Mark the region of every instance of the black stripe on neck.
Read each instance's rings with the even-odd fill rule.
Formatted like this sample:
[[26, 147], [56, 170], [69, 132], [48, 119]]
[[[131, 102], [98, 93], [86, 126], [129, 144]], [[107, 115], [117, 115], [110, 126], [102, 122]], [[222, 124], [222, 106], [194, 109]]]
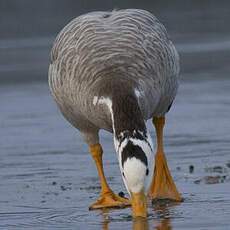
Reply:
[[121, 155], [122, 167], [124, 167], [124, 163], [126, 162], [128, 158], [132, 158], [134, 157], [138, 159], [144, 164], [145, 164], [147, 168], [148, 164], [147, 158], [141, 147], [138, 146], [133, 144], [130, 140], [127, 144], [122, 151]]

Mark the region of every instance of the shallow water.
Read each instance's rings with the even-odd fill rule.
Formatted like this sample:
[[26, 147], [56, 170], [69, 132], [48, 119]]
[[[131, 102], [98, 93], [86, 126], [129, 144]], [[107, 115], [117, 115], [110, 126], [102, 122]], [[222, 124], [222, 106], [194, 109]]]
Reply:
[[[8, 84], [0, 86], [0, 96], [1, 100], [0, 115], [0, 229], [82, 229], [133, 229], [188, 229], [229, 229], [230, 203], [230, 159], [229, 154], [230, 126], [229, 119], [230, 107], [229, 96], [230, 80], [226, 78], [213, 79], [202, 76], [196, 76], [196, 80], [187, 79], [181, 82], [181, 86], [175, 103], [168, 115], [165, 131], [165, 140], [166, 152], [170, 168], [178, 188], [183, 195], [185, 201], [179, 205], [167, 204], [149, 205], [149, 216], [146, 222], [142, 220], [132, 221], [130, 209], [98, 211], [88, 211], [88, 207], [97, 197], [100, 191], [96, 170], [88, 150], [79, 133], [66, 122], [59, 112], [50, 95], [46, 83]], [[105, 132], [101, 132], [101, 140], [104, 150], [104, 162], [106, 175], [111, 186], [115, 192], [125, 191], [121, 178], [112, 140], [112, 136]], [[150, 122], [148, 126], [154, 139], [154, 131]]]

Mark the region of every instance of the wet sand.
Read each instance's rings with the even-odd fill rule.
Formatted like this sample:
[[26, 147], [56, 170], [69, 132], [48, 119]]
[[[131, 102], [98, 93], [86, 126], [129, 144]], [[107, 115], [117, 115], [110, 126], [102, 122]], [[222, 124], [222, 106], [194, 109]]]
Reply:
[[[229, 96], [230, 82], [229, 77], [208, 78], [202, 74], [195, 77], [182, 78], [180, 89], [174, 105], [168, 115], [165, 132], [166, 153], [171, 171], [177, 185], [185, 200], [179, 206], [168, 203], [149, 205], [149, 216], [146, 222], [132, 221], [130, 209], [98, 211], [88, 211], [88, 207], [99, 195], [100, 189], [95, 167], [87, 148], [78, 131], [71, 127], [60, 114], [49, 93], [47, 83], [36, 82], [19, 84], [1, 84], [0, 89], [0, 212], [0, 229], [83, 229], [133, 229], [184, 229], [229, 229], [230, 205], [230, 148], [229, 144], [230, 136], [230, 124], [229, 120], [230, 108]], [[105, 151], [104, 158], [105, 172], [109, 183], [115, 192], [125, 191], [121, 177], [111, 135], [105, 132], [101, 132], [101, 142]], [[154, 131], [150, 122], [148, 126], [154, 139]]]

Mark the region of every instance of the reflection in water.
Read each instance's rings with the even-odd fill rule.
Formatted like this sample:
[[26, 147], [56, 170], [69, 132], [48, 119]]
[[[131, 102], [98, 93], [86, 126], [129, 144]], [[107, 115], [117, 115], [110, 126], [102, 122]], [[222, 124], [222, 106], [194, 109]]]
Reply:
[[[173, 203], [169, 202], [165, 203], [163, 200], [163, 203], [161, 202], [154, 204], [153, 209], [154, 216], [153, 223], [153, 229], [157, 230], [172, 230], [171, 222], [170, 217], [171, 217], [170, 210], [173, 207], [179, 204], [180, 203]], [[150, 220], [142, 218], [137, 218], [133, 220], [132, 225], [132, 229], [135, 230], [153, 230], [149, 226], [149, 224]], [[109, 230], [109, 225], [111, 221], [110, 217], [109, 216], [109, 211], [109, 209], [102, 210], [102, 218], [103, 216], [102, 224], [102, 230]]]
[[137, 218], [133, 220], [133, 230], [149, 230], [148, 220], [143, 218]]
[[157, 217], [157, 219], [154, 219], [154, 224], [155, 228], [153, 229], [160, 230], [172, 230], [171, 222], [170, 217], [171, 217], [170, 212], [170, 208], [174, 207], [180, 204], [181, 203], [171, 202], [166, 201], [168, 200], [164, 200], [158, 202], [153, 205], [153, 210], [155, 214]]
[[157, 224], [156, 222], [154, 226], [156, 227], [153, 229], [160, 230], [172, 230], [171, 223], [170, 219], [169, 218], [167, 219], [162, 219], [159, 221], [157, 221]]
[[[135, 230], [149, 230], [148, 221], [147, 219], [141, 218], [137, 218], [133, 220], [132, 225], [132, 229]], [[102, 230], [109, 230], [109, 225], [110, 221], [109, 214], [109, 210], [107, 209], [103, 210], [102, 211], [102, 218], [103, 216], [102, 225]], [[124, 223], [125, 225], [125, 222]]]
[[104, 209], [100, 210], [102, 211], [102, 218], [103, 216], [102, 225], [102, 230], [109, 230], [109, 221], [110, 223], [109, 216], [109, 210], [107, 209], [102, 210]]

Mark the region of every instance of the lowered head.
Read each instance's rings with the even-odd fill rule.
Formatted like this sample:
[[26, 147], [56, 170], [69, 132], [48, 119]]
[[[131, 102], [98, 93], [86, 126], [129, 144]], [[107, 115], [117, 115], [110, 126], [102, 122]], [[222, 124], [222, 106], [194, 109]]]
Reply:
[[147, 217], [147, 193], [151, 182], [153, 171], [154, 161], [152, 148], [152, 143], [149, 135], [145, 132], [134, 130], [131, 134], [128, 130], [123, 132], [118, 135], [118, 139], [115, 138], [115, 142], [116, 150], [118, 154], [119, 158], [119, 163], [122, 176], [125, 186], [131, 197], [131, 201], [132, 207], [133, 217]]
[[[114, 143], [117, 154], [118, 154], [119, 164], [123, 180], [127, 190], [130, 195], [133, 214], [134, 217], [147, 217], [147, 194], [152, 180], [154, 164], [153, 147], [151, 139], [146, 127], [145, 121], [141, 110], [138, 103], [138, 99], [133, 91], [129, 89], [127, 84], [121, 84], [117, 85], [114, 83], [111, 88], [107, 87], [107, 91], [110, 88], [112, 97], [108, 98], [103, 98], [103, 102], [108, 106], [111, 117], [114, 139]], [[120, 87], [123, 86], [127, 88], [122, 89]]]

